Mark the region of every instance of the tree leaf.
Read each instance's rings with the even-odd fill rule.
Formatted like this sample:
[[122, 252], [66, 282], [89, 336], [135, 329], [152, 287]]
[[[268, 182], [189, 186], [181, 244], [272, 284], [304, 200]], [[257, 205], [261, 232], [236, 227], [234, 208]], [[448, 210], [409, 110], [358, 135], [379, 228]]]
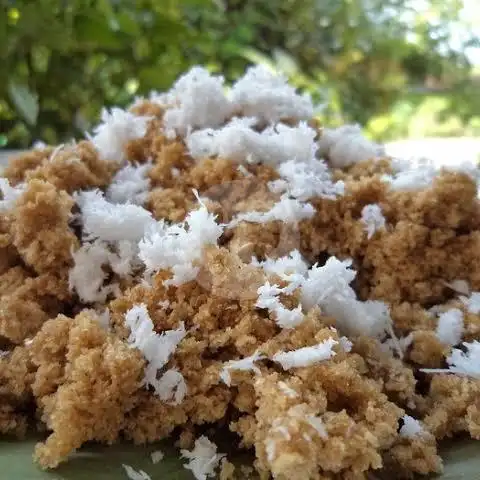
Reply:
[[39, 111], [38, 97], [25, 85], [10, 82], [8, 86], [8, 91], [10, 98], [14, 104], [17, 111], [29, 125], [34, 126], [36, 123]]

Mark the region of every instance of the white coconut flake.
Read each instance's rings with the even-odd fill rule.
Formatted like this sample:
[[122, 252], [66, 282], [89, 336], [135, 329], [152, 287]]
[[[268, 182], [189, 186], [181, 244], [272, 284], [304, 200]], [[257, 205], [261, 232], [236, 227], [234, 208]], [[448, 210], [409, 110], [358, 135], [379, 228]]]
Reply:
[[146, 266], [147, 272], [151, 272], [170, 268], [173, 274], [173, 278], [165, 282], [165, 285], [179, 285], [196, 278], [199, 268], [192, 263], [201, 258], [203, 248], [207, 245], [216, 245], [219, 238], [223, 232], [223, 226], [216, 223], [215, 216], [209, 213], [205, 205], [201, 203], [200, 208], [189, 213], [184, 223], [167, 226], [162, 222], [158, 222], [154, 227], [149, 229], [139, 244], [139, 256]]
[[391, 189], [398, 191], [410, 191], [419, 190], [430, 187], [435, 177], [438, 176], [438, 170], [431, 163], [422, 163], [401, 171], [393, 176], [387, 175], [383, 176], [384, 181], [390, 184]]
[[465, 352], [457, 348], [453, 348], [450, 355], [446, 360], [449, 365], [449, 369], [422, 369], [420, 370], [429, 373], [451, 373], [463, 376], [468, 376], [476, 379], [480, 379], [480, 342], [475, 340], [471, 342], [463, 342], [462, 344], [466, 351]]
[[[470, 288], [468, 282], [464, 280], [457, 279], [451, 282], [444, 282], [444, 284], [455, 292], [463, 295], [468, 296], [470, 293]], [[480, 307], [480, 302], [479, 305]]]
[[106, 198], [109, 202], [122, 204], [129, 203], [137, 205], [143, 205], [148, 196], [150, 188], [150, 180], [148, 174], [152, 167], [151, 161], [144, 164], [135, 166], [135, 165], [128, 164], [116, 173], [106, 192]]
[[343, 351], [348, 353], [349, 352], [352, 350], [353, 344], [347, 337], [343, 336], [339, 338], [339, 343]]
[[98, 238], [105, 241], [110, 242], [128, 241], [137, 242], [142, 238], [146, 229], [154, 223], [151, 213], [142, 207], [137, 205], [127, 204], [113, 204], [105, 200], [102, 193], [98, 190], [80, 192], [74, 196], [81, 210], [85, 239], [94, 239]]
[[462, 302], [466, 307], [469, 313], [475, 314], [476, 315], [480, 314], [480, 292], [472, 292], [470, 296], [469, 297], [465, 296], [460, 297], [460, 298]]
[[4, 213], [14, 208], [16, 202], [21, 195], [26, 191], [26, 187], [23, 183], [13, 187], [10, 184], [7, 178], [0, 177], [0, 190], [1, 194], [0, 205], [0, 213]]
[[366, 205], [362, 210], [361, 215], [361, 220], [365, 227], [367, 234], [368, 239], [372, 238], [375, 233], [381, 229], [385, 229], [386, 222], [384, 217], [382, 211], [381, 207], [377, 204]]
[[137, 471], [130, 466], [125, 464], [122, 464], [123, 467], [127, 476], [130, 480], [151, 480], [151, 478], [147, 473], [142, 470]]
[[315, 156], [317, 149], [315, 142], [316, 132], [304, 122], [292, 127], [281, 124], [269, 127], [259, 133], [251, 128], [256, 124], [256, 119], [246, 117], [242, 118], [234, 118], [224, 126], [218, 130], [207, 129], [194, 132], [185, 139], [190, 155], [197, 160], [207, 157], [214, 157], [227, 158], [234, 162], [241, 163], [261, 163], [276, 166], [293, 159], [298, 162], [310, 162]]
[[296, 350], [285, 352], [280, 351], [273, 356], [272, 360], [280, 364], [284, 370], [288, 370], [294, 368], [306, 367], [317, 363], [331, 359], [335, 354], [332, 348], [338, 343], [335, 339], [329, 338], [323, 342], [314, 346], [301, 348]]
[[324, 161], [313, 159], [307, 163], [291, 160], [281, 164], [277, 169], [281, 179], [269, 182], [268, 186], [272, 192], [277, 193], [287, 192], [289, 196], [293, 197], [299, 200], [304, 201], [314, 197], [319, 197], [329, 199], [334, 199], [344, 194], [345, 187], [342, 181], [333, 182], [330, 172]]
[[160, 102], [168, 107], [164, 115], [165, 130], [184, 136], [191, 130], [201, 128], [220, 126], [232, 113], [232, 105], [224, 93], [224, 78], [220, 76], [213, 76], [204, 67], [196, 66], [177, 80], [172, 89], [166, 94], [160, 97]]
[[355, 298], [355, 294], [350, 285], [357, 273], [351, 268], [352, 260], [339, 261], [336, 257], [331, 256], [324, 265], [320, 267], [316, 264], [308, 271], [307, 276], [302, 286], [301, 300], [302, 304], [308, 309], [320, 304], [327, 298], [335, 294], [347, 298]]
[[358, 125], [346, 125], [335, 129], [325, 128], [318, 142], [319, 150], [319, 154], [323, 157], [327, 157], [331, 165], [336, 168], [344, 168], [360, 162], [381, 157], [385, 155], [385, 151], [383, 147], [372, 142], [363, 136], [361, 129]]
[[300, 202], [296, 199], [289, 198], [287, 195], [283, 195], [279, 201], [275, 203], [271, 209], [265, 212], [251, 211], [253, 212], [242, 213], [238, 215], [230, 222], [229, 226], [234, 227], [243, 221], [251, 223], [266, 223], [276, 221], [281, 221], [285, 223], [296, 224], [302, 220], [312, 218], [316, 212], [312, 204]]
[[151, 117], [141, 116], [137, 116], [120, 108], [115, 107], [110, 110], [103, 109], [101, 115], [102, 123], [94, 128], [91, 140], [101, 156], [104, 160], [111, 161], [118, 163], [124, 163], [126, 159], [124, 148], [127, 142], [143, 137], [146, 134], [148, 121]]
[[71, 291], [75, 291], [83, 303], [105, 302], [107, 296], [113, 292], [115, 287], [111, 285], [105, 286], [103, 285], [107, 275], [101, 267], [109, 263], [110, 255], [110, 251], [105, 243], [98, 240], [92, 243], [84, 243], [77, 251], [72, 252], [72, 256], [74, 264], [69, 273], [69, 287]]
[[164, 401], [176, 405], [180, 404], [184, 399], [187, 393], [187, 386], [183, 376], [177, 369], [169, 369], [163, 374], [159, 380], [153, 382], [152, 386], [154, 387], [156, 394]]
[[309, 120], [313, 115], [313, 106], [309, 95], [298, 95], [293, 87], [289, 85], [286, 77], [273, 73], [263, 66], [255, 66], [247, 69], [246, 74], [234, 84], [231, 93], [231, 98], [236, 107], [246, 116], [256, 117], [265, 122], [272, 123], [282, 120]]
[[297, 392], [286, 384], [285, 382], [281, 381], [279, 381], [278, 384], [277, 384], [279, 388], [287, 397], [292, 398], [296, 398], [299, 396]]
[[213, 477], [216, 475], [215, 471], [225, 454], [221, 454], [217, 453], [217, 446], [213, 443], [205, 436], [201, 436], [195, 441], [194, 448], [191, 452], [182, 448], [181, 453], [182, 457], [188, 459], [188, 463], [183, 466], [192, 472], [196, 480], [205, 480], [209, 477]]
[[307, 422], [308, 423], [313, 427], [318, 435], [323, 439], [327, 439], [328, 438], [328, 434], [325, 427], [323, 420], [321, 418], [311, 414], [308, 415], [307, 414], [305, 418]]
[[145, 304], [133, 306], [125, 315], [125, 325], [129, 327], [131, 332], [128, 338], [128, 342], [132, 348], [136, 348], [141, 351], [148, 363], [145, 372], [145, 377], [144, 381], [147, 386], [150, 385], [154, 388], [157, 395], [161, 398], [170, 399], [173, 390], [176, 389], [174, 396], [174, 401], [181, 401], [186, 392], [186, 387], [185, 385], [174, 370], [170, 370], [171, 373], [166, 372], [167, 377], [162, 381], [163, 377], [157, 380], [158, 371], [162, 369], [166, 364], [175, 350], [186, 334], [183, 321], [178, 329], [166, 331], [161, 334], [155, 332], [153, 324]]
[[444, 344], [452, 346], [457, 345], [461, 341], [464, 329], [463, 318], [463, 314], [461, 310], [457, 309], [451, 309], [439, 315], [436, 333], [437, 338]]
[[151, 452], [150, 456], [153, 464], [157, 464], [162, 461], [165, 455], [164, 454], [161, 450], [157, 450], [152, 452]]
[[272, 274], [277, 275], [283, 279], [289, 281], [291, 274], [305, 275], [309, 269], [307, 264], [298, 250], [292, 250], [288, 255], [274, 259], [268, 257], [263, 261], [260, 262], [254, 257], [251, 264], [255, 266], [260, 267], [268, 274]]
[[252, 371], [258, 375], [260, 375], [260, 369], [253, 363], [255, 362], [264, 359], [264, 355], [260, 354], [258, 350], [252, 355], [239, 360], [232, 360], [225, 363], [220, 373], [220, 377], [227, 386], [231, 386], [231, 377], [230, 372], [231, 370], [246, 371]]
[[425, 431], [420, 422], [414, 418], [406, 414], [402, 418], [403, 424], [399, 431], [399, 435], [404, 438], [413, 438], [417, 436], [425, 434]]
[[272, 285], [267, 281], [266, 283], [258, 288], [257, 292], [259, 296], [255, 306], [258, 308], [265, 308], [275, 315], [276, 323], [282, 328], [290, 329], [294, 328], [304, 321], [304, 317], [301, 305], [291, 310], [290, 310], [283, 306], [278, 296], [281, 293], [291, 293], [290, 287], [280, 288], [276, 285]]

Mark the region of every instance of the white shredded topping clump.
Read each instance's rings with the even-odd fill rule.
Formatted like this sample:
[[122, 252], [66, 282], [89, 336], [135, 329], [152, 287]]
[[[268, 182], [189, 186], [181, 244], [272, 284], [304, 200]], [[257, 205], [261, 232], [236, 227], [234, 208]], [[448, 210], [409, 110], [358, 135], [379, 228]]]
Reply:
[[371, 204], [366, 206], [362, 209], [361, 216], [361, 220], [365, 226], [365, 229], [367, 233], [367, 238], [369, 239], [379, 230], [385, 228], [386, 221], [383, 215], [381, 207], [377, 204]]
[[273, 357], [273, 361], [280, 363], [283, 369], [288, 370], [294, 368], [306, 367], [332, 358], [336, 354], [333, 350], [333, 346], [339, 344], [336, 340], [329, 338], [323, 342], [314, 346], [301, 348], [296, 350], [285, 352], [278, 352]]
[[215, 476], [215, 471], [220, 462], [225, 456], [224, 454], [217, 453], [217, 446], [206, 437], [202, 436], [195, 440], [194, 449], [190, 451], [183, 449], [181, 451], [181, 456], [189, 460], [189, 462], [183, 466], [189, 470], [191, 470], [196, 480], [205, 480], [209, 477]]
[[103, 286], [106, 276], [102, 266], [108, 264], [111, 257], [111, 253], [105, 243], [97, 240], [92, 243], [85, 243], [76, 251], [72, 253], [74, 264], [69, 273], [69, 287], [71, 291], [75, 291], [83, 303], [104, 302], [109, 294], [113, 293], [115, 287], [111, 285]]
[[298, 250], [292, 250], [288, 255], [275, 259], [267, 257], [264, 261], [259, 262], [256, 258], [252, 258], [252, 265], [263, 268], [264, 271], [268, 274], [272, 274], [277, 275], [283, 279], [288, 281], [293, 274], [301, 275], [305, 275], [309, 269], [307, 264]]
[[183, 375], [176, 369], [173, 368], [166, 371], [154, 385], [156, 392], [162, 401], [176, 405], [180, 404], [184, 399], [187, 393], [187, 386]]
[[295, 398], [299, 396], [297, 392], [286, 384], [285, 382], [281, 381], [279, 381], [277, 385], [278, 385], [279, 389], [288, 397], [291, 398]]
[[313, 159], [309, 162], [299, 162], [292, 159], [279, 165], [278, 170], [281, 179], [270, 182], [268, 186], [272, 192], [277, 193], [287, 192], [289, 196], [304, 201], [314, 197], [333, 199], [344, 194], [345, 187], [343, 181], [338, 181], [333, 183], [330, 172], [324, 161]]
[[0, 205], [0, 213], [4, 213], [14, 208], [17, 200], [26, 190], [26, 186], [22, 183], [16, 186], [12, 187], [9, 182], [7, 178], [0, 177], [0, 190], [1, 194]]
[[415, 166], [411, 165], [410, 168], [397, 172], [394, 176], [386, 175], [383, 176], [383, 180], [390, 184], [390, 188], [397, 191], [407, 191], [418, 190], [429, 187], [432, 183], [435, 177], [438, 176], [438, 170], [432, 165], [428, 163], [422, 163]]
[[148, 272], [171, 268], [173, 275], [172, 279], [166, 281], [164, 285], [179, 285], [195, 279], [200, 269], [193, 263], [201, 258], [203, 247], [209, 245], [216, 245], [219, 238], [223, 232], [223, 226], [216, 223], [214, 215], [210, 214], [204, 204], [200, 202], [200, 208], [194, 211], [189, 212], [183, 224], [177, 224], [166, 226], [163, 222], [159, 222], [149, 230], [139, 244], [139, 257], [144, 263]]
[[128, 341], [132, 348], [136, 348], [141, 351], [148, 363], [145, 370], [145, 374], [144, 383], [153, 387], [157, 395], [165, 401], [171, 398], [175, 389], [174, 400], [177, 404], [182, 400], [186, 392], [186, 386], [182, 376], [180, 380], [181, 374], [175, 370], [169, 370], [164, 374], [164, 378], [157, 379], [158, 371], [162, 369], [167, 363], [173, 353], [186, 334], [185, 328], [182, 321], [178, 329], [166, 331], [161, 334], [155, 332], [153, 324], [145, 304], [133, 306], [125, 315], [125, 324], [130, 328], [131, 332]]
[[252, 371], [259, 375], [261, 370], [253, 363], [264, 358], [266, 358], [257, 351], [252, 355], [239, 360], [232, 360], [225, 363], [220, 373], [220, 377], [227, 386], [231, 386], [231, 379], [230, 370], [248, 371]]
[[321, 305], [323, 301], [334, 294], [349, 298], [355, 298], [355, 293], [350, 286], [356, 275], [356, 272], [350, 268], [352, 264], [351, 260], [340, 261], [336, 257], [331, 256], [324, 265], [320, 267], [316, 264], [309, 270], [305, 281], [302, 286], [301, 302], [308, 310], [316, 305]]
[[141, 138], [146, 134], [148, 121], [150, 117], [135, 115], [120, 108], [115, 107], [110, 110], [103, 109], [101, 115], [102, 123], [95, 127], [93, 131], [94, 134], [91, 140], [94, 145], [103, 159], [119, 163], [124, 163], [126, 159], [124, 148], [129, 141]]
[[148, 196], [150, 188], [150, 180], [147, 176], [152, 167], [151, 161], [144, 164], [136, 166], [128, 164], [116, 173], [106, 192], [106, 198], [109, 202], [122, 204], [129, 203], [137, 205], [143, 205]]
[[234, 84], [231, 93], [231, 99], [237, 109], [245, 116], [258, 117], [262, 122], [273, 123], [283, 120], [307, 120], [313, 116], [313, 106], [309, 95], [300, 95], [296, 93], [295, 88], [289, 85], [286, 77], [273, 73], [263, 66], [256, 66], [248, 68], [245, 75]]
[[402, 418], [404, 423], [400, 429], [399, 434], [401, 437], [408, 438], [413, 438], [417, 436], [421, 435], [425, 433], [425, 431], [420, 422], [414, 418], [406, 414]]
[[230, 227], [234, 227], [243, 221], [253, 223], [266, 223], [276, 221], [280, 221], [287, 223], [296, 224], [302, 220], [312, 218], [316, 212], [312, 204], [299, 202], [297, 199], [290, 198], [286, 195], [282, 195], [281, 199], [273, 205], [271, 209], [265, 212], [252, 211], [250, 212], [238, 214], [230, 223]]
[[385, 151], [383, 147], [372, 142], [363, 136], [361, 129], [358, 125], [346, 125], [333, 129], [325, 128], [318, 142], [319, 152], [322, 157], [327, 157], [331, 165], [335, 168], [344, 168], [360, 162], [381, 157], [385, 155]]
[[461, 310], [457, 309], [451, 309], [439, 315], [436, 333], [437, 338], [443, 343], [450, 346], [457, 345], [461, 341], [464, 329], [463, 318], [463, 314]]
[[165, 456], [163, 452], [161, 450], [158, 450], [151, 452], [150, 456], [153, 464], [156, 464], [163, 460], [164, 456]]
[[476, 315], [480, 314], [480, 292], [472, 292], [470, 296], [468, 297], [463, 296], [460, 298], [463, 303], [466, 307], [469, 313], [475, 314]]
[[175, 134], [184, 136], [191, 130], [201, 128], [220, 126], [232, 113], [232, 105], [224, 93], [224, 78], [220, 76], [213, 76], [203, 67], [195, 66], [177, 80], [172, 89], [165, 94], [155, 99], [168, 107], [164, 115], [164, 125], [167, 132], [175, 132]]
[[392, 333], [391, 320], [388, 306], [383, 302], [370, 300], [363, 302], [358, 300], [355, 293], [350, 284], [356, 276], [356, 272], [350, 268], [353, 261], [349, 260], [340, 261], [335, 257], [330, 257], [322, 268], [315, 264], [309, 271], [306, 278], [301, 287], [301, 303], [308, 310], [317, 304], [326, 314], [335, 318], [340, 329], [347, 335], [367, 335], [379, 338], [384, 336], [386, 332]]
[[211, 157], [227, 158], [234, 162], [240, 163], [249, 162], [253, 163], [258, 162], [270, 165], [276, 166], [293, 159], [298, 162], [310, 162], [315, 156], [317, 149], [315, 142], [316, 132], [304, 122], [292, 127], [282, 124], [269, 127], [259, 133], [250, 128], [256, 124], [256, 119], [245, 117], [240, 118], [234, 118], [224, 126], [218, 129], [207, 129], [194, 132], [187, 136], [186, 142], [190, 155], [196, 159]]
[[154, 223], [151, 213], [142, 207], [137, 205], [127, 204], [112, 204], [106, 200], [101, 192], [97, 190], [80, 192], [74, 195], [74, 197], [81, 210], [84, 234], [86, 239], [94, 239], [98, 238], [105, 241], [110, 242], [128, 241], [137, 242], [142, 238], [147, 228]]
[[468, 376], [476, 379], [480, 379], [480, 342], [476, 340], [469, 342], [463, 342], [462, 344], [466, 351], [465, 352], [458, 348], [453, 348], [450, 355], [446, 360], [449, 365], [449, 369], [422, 369], [420, 370], [429, 373], [451, 373], [463, 376]]
[[130, 466], [125, 464], [122, 464], [127, 476], [130, 480], [151, 480], [151, 478], [147, 473], [142, 470], [137, 471]]
[[283, 306], [278, 296], [282, 293], [289, 293], [291, 289], [290, 287], [281, 288], [276, 285], [272, 285], [267, 281], [266, 283], [258, 288], [257, 292], [259, 296], [255, 306], [258, 308], [263, 308], [267, 309], [275, 315], [276, 323], [282, 328], [290, 329], [294, 328], [304, 321], [304, 317], [301, 305], [291, 310], [290, 310]]

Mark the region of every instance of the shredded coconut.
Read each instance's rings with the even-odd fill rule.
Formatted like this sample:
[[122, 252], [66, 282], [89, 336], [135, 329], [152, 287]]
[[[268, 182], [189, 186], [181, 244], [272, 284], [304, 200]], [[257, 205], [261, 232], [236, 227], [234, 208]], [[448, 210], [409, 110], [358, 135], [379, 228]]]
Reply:
[[393, 190], [402, 191], [420, 190], [429, 186], [432, 184], [434, 178], [438, 175], [438, 171], [435, 166], [428, 162], [423, 162], [417, 165], [412, 165], [408, 168], [397, 172], [394, 176], [386, 175], [383, 176], [383, 180], [388, 183]]
[[399, 431], [399, 436], [406, 438], [413, 438], [417, 436], [421, 435], [425, 433], [425, 431], [420, 422], [414, 418], [406, 414], [402, 418], [403, 424]]
[[463, 376], [468, 376], [476, 379], [480, 379], [480, 342], [475, 340], [471, 342], [463, 342], [462, 344], [466, 350], [464, 353], [461, 349], [455, 348], [452, 349], [451, 354], [446, 360], [449, 365], [449, 369], [422, 369], [420, 370], [429, 373], [452, 373]]
[[164, 115], [164, 124], [167, 131], [172, 131], [179, 135], [185, 135], [192, 129], [220, 126], [232, 113], [232, 105], [223, 92], [224, 78], [220, 76], [213, 76], [204, 67], [196, 66], [177, 80], [172, 89], [166, 94], [155, 99], [168, 107]]
[[304, 317], [301, 305], [291, 310], [290, 310], [283, 306], [278, 296], [281, 293], [289, 293], [290, 289], [287, 287], [282, 289], [276, 285], [272, 285], [267, 281], [266, 283], [258, 288], [257, 292], [259, 296], [255, 306], [258, 308], [266, 308], [275, 315], [276, 323], [282, 328], [290, 329], [294, 328], [304, 321]]
[[281, 124], [269, 127], [261, 132], [257, 132], [251, 128], [257, 120], [247, 117], [233, 119], [220, 129], [207, 129], [194, 132], [185, 139], [190, 155], [197, 160], [206, 157], [215, 157], [226, 158], [238, 163], [248, 162], [253, 163], [258, 162], [277, 166], [292, 159], [298, 162], [310, 162], [315, 156], [317, 149], [315, 142], [316, 132], [304, 122], [292, 127]]
[[108, 242], [131, 241], [136, 242], [140, 240], [148, 227], [154, 223], [151, 213], [142, 207], [137, 205], [127, 204], [113, 204], [105, 200], [103, 194], [97, 190], [87, 191], [77, 193], [74, 197], [82, 212], [82, 217], [84, 233], [86, 239], [93, 239], [98, 238]]
[[218, 238], [223, 234], [223, 226], [216, 223], [214, 215], [210, 214], [204, 204], [200, 202], [200, 208], [189, 213], [184, 223], [167, 226], [162, 222], [158, 222], [154, 227], [149, 229], [139, 244], [139, 257], [144, 263], [148, 272], [152, 272], [157, 270], [171, 268], [173, 274], [173, 278], [165, 282], [165, 285], [179, 285], [196, 278], [199, 268], [194, 266], [193, 262], [199, 260], [202, 254], [203, 247], [207, 245], [216, 245]]
[[272, 123], [282, 120], [307, 120], [313, 116], [313, 106], [309, 95], [298, 95], [294, 88], [288, 84], [286, 77], [270, 72], [265, 66], [256, 66], [248, 68], [245, 75], [234, 84], [231, 93], [231, 98], [236, 108], [242, 111], [243, 115], [257, 117], [262, 121]]
[[346, 125], [335, 129], [325, 128], [318, 142], [319, 152], [322, 157], [326, 156], [333, 167], [338, 168], [344, 168], [359, 162], [384, 156], [385, 152], [383, 147], [370, 141], [363, 136], [361, 129], [358, 125]]
[[220, 377], [227, 386], [231, 386], [231, 381], [230, 370], [251, 371], [259, 375], [261, 370], [253, 363], [264, 358], [266, 358], [257, 351], [252, 355], [239, 360], [232, 360], [225, 363], [220, 373]]
[[145, 377], [144, 381], [147, 386], [151, 385], [159, 397], [163, 399], [169, 399], [174, 388], [176, 390], [174, 399], [181, 401], [186, 392], [186, 386], [178, 376], [174, 370], [166, 371], [167, 378], [163, 379], [157, 380], [158, 371], [164, 367], [180, 342], [185, 337], [186, 333], [183, 322], [181, 322], [179, 329], [166, 331], [161, 334], [155, 332], [153, 324], [145, 304], [133, 306], [125, 315], [125, 322], [131, 331], [128, 341], [132, 348], [136, 348], [141, 351], [148, 363], [145, 372]]
[[464, 296], [460, 298], [466, 307], [469, 313], [475, 314], [476, 315], [480, 314], [480, 292], [472, 292], [470, 296], [466, 297]]
[[279, 381], [278, 384], [278, 386], [280, 389], [287, 397], [291, 398], [295, 398], [299, 396], [297, 392], [293, 389], [288, 386], [285, 382], [281, 381]]
[[277, 193], [288, 192], [288, 195], [303, 201], [307, 200], [313, 197], [317, 197], [333, 199], [344, 194], [345, 187], [343, 181], [338, 181], [333, 183], [330, 172], [324, 161], [313, 159], [309, 162], [299, 162], [291, 160], [281, 164], [278, 168], [278, 172], [282, 179], [271, 181], [268, 185], [272, 192]]
[[289, 223], [296, 224], [302, 220], [312, 218], [316, 212], [312, 204], [299, 202], [297, 199], [290, 198], [286, 195], [282, 195], [281, 199], [269, 210], [265, 212], [251, 211], [253, 212], [242, 213], [236, 216], [230, 223], [230, 227], [233, 227], [244, 221], [252, 223], [266, 223], [274, 221], [281, 221], [285, 223]]
[[336, 257], [331, 256], [324, 265], [320, 267], [316, 264], [308, 271], [307, 276], [302, 286], [301, 299], [302, 304], [308, 309], [320, 304], [328, 297], [337, 294], [347, 298], [355, 298], [355, 293], [349, 284], [355, 279], [356, 272], [350, 268], [352, 264], [351, 260], [340, 261]]
[[91, 139], [94, 145], [103, 159], [120, 163], [123, 163], [126, 159], [124, 148], [125, 144], [129, 141], [143, 137], [145, 135], [150, 117], [141, 116], [137, 116], [120, 108], [113, 107], [110, 111], [103, 109], [101, 115], [102, 123], [97, 126], [93, 131], [94, 135]]
[[155, 451], [154, 451], [150, 454], [151, 460], [153, 464], [156, 464], [163, 460], [164, 456], [165, 456], [163, 452], [161, 450], [157, 450]]
[[309, 366], [319, 362], [331, 359], [335, 354], [332, 348], [335, 345], [339, 343], [331, 338], [330, 338], [321, 343], [311, 347], [306, 347], [287, 352], [278, 352], [273, 357], [273, 361], [280, 363], [284, 370], [288, 370], [294, 368], [299, 368]]
[[464, 328], [462, 311], [458, 309], [451, 309], [439, 315], [436, 333], [437, 338], [443, 343], [450, 346], [457, 345], [461, 341]]
[[92, 243], [85, 243], [76, 251], [72, 253], [74, 264], [69, 273], [69, 286], [71, 290], [76, 292], [82, 302], [87, 303], [100, 302], [104, 302], [109, 294], [112, 293], [112, 286], [103, 286], [104, 282], [106, 278], [106, 274], [102, 268], [103, 265], [108, 264], [110, 257], [110, 253], [105, 243], [98, 240]]
[[124, 464], [122, 464], [127, 476], [130, 480], [151, 480], [151, 478], [147, 473], [142, 470], [137, 471], [132, 468], [131, 466]]
[[252, 258], [252, 265], [260, 267], [268, 274], [272, 274], [277, 275], [283, 279], [288, 281], [292, 274], [305, 275], [309, 269], [307, 264], [298, 250], [292, 250], [288, 255], [275, 259], [267, 257], [264, 261], [259, 262], [256, 258]]
[[361, 221], [364, 223], [367, 234], [367, 238], [369, 239], [379, 230], [385, 228], [386, 221], [382, 213], [382, 210], [380, 206], [376, 204], [371, 204], [366, 206], [362, 209], [361, 216]]
[[182, 448], [181, 455], [190, 461], [183, 466], [189, 470], [191, 470], [196, 480], [205, 480], [209, 477], [215, 476], [215, 471], [220, 462], [226, 455], [217, 453], [217, 446], [213, 443], [205, 436], [201, 436], [195, 441], [194, 448], [191, 452]]
[[163, 374], [159, 380], [155, 381], [152, 385], [160, 399], [166, 402], [176, 405], [181, 403], [184, 399], [187, 393], [187, 386], [183, 376], [177, 369], [169, 369]]
[[20, 184], [14, 187], [10, 186], [8, 179], [0, 176], [0, 190], [1, 194], [0, 205], [0, 213], [4, 213], [10, 210], [14, 207], [17, 200], [25, 191], [27, 187], [23, 184]]
[[306, 419], [307, 423], [313, 427], [317, 433], [322, 439], [326, 439], [328, 438], [328, 434], [325, 428], [325, 427], [324, 423], [322, 419], [316, 416], [310, 414], [306, 416]]
[[152, 167], [151, 161], [144, 164], [136, 166], [128, 164], [116, 173], [111, 183], [106, 192], [106, 198], [109, 202], [122, 204], [129, 203], [137, 205], [143, 205], [148, 196], [150, 188], [150, 180], [147, 176]]

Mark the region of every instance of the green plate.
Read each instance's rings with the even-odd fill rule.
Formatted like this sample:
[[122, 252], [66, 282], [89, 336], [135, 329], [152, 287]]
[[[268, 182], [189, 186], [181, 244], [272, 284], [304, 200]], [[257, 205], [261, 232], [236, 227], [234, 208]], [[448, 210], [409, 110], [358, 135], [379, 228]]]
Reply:
[[[0, 440], [0, 478], [11, 480], [107, 480], [128, 479], [121, 464], [127, 464], [137, 470], [143, 470], [151, 476], [152, 480], [193, 480], [193, 475], [183, 467], [183, 462], [179, 455], [178, 451], [165, 444], [153, 445], [146, 447], [136, 447], [129, 444], [122, 444], [111, 446], [90, 445], [85, 447], [72, 456], [68, 463], [62, 465], [54, 471], [42, 471], [32, 462], [32, 454], [37, 438], [30, 438], [22, 441], [14, 441]], [[452, 442], [443, 448], [441, 452], [445, 465], [444, 475], [435, 478], [442, 480], [480, 480], [480, 442], [468, 440], [460, 440]], [[150, 458], [150, 453], [159, 449], [165, 453], [165, 458], [160, 462], [154, 465]]]

